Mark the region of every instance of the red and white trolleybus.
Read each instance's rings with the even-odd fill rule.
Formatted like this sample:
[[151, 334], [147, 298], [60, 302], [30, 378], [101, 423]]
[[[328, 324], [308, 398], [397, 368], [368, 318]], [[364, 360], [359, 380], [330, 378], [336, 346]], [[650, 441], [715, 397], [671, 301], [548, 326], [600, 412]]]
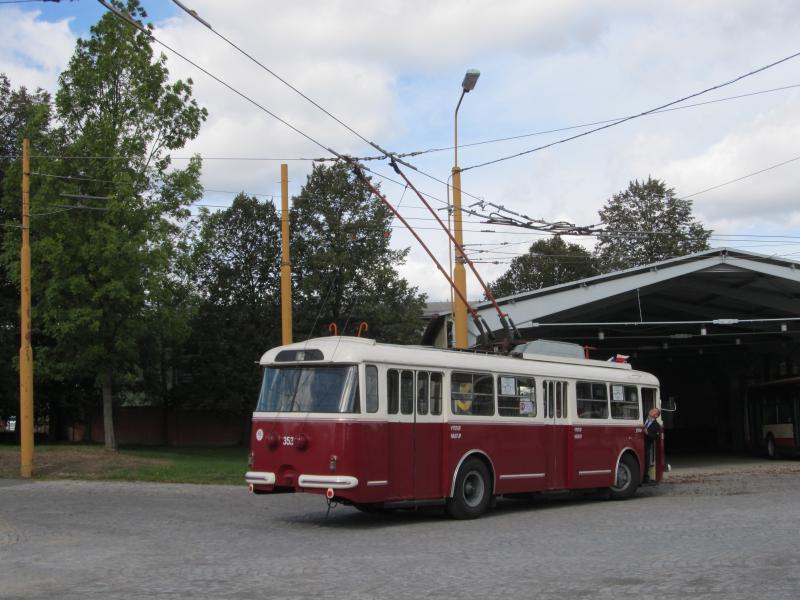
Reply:
[[632, 497], [646, 472], [653, 481], [660, 481], [664, 468], [663, 437], [657, 441], [650, 465], [645, 465], [643, 418], [651, 407], [660, 407], [658, 379], [647, 373], [633, 370], [629, 364], [536, 353], [534, 345], [520, 346], [510, 356], [377, 343], [370, 339], [333, 336], [275, 348], [265, 353], [260, 361], [264, 369], [263, 384], [252, 421], [250, 466], [245, 478], [254, 493], [304, 492], [326, 494], [329, 499], [366, 510], [442, 503], [454, 518], [475, 518], [487, 510], [494, 496], [552, 490], [603, 488], [611, 499]]

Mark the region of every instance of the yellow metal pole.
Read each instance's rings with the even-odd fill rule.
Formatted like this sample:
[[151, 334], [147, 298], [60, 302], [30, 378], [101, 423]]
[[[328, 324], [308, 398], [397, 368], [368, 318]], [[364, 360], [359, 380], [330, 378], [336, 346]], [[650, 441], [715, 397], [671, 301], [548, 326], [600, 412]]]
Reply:
[[27, 137], [23, 142], [22, 177], [22, 229], [21, 252], [21, 304], [20, 308], [21, 330], [20, 363], [20, 437], [21, 455], [20, 474], [22, 478], [30, 478], [32, 473], [34, 442], [33, 419], [33, 362], [31, 340], [31, 271], [29, 229], [30, 208], [29, 187], [30, 168], [29, 163], [30, 146]]
[[292, 330], [292, 309], [291, 276], [289, 214], [288, 185], [288, 164], [281, 164], [282, 226], [282, 247], [281, 270], [281, 308], [282, 330], [282, 342], [285, 345], [293, 342]]
[[455, 296], [454, 303], [454, 348], [468, 348], [467, 306], [461, 297], [466, 298], [466, 281], [465, 260], [462, 252], [463, 244], [462, 216], [461, 207], [461, 187], [460, 170], [458, 166], [454, 166], [452, 171], [453, 189], [453, 220], [454, 230], [453, 234], [457, 244], [455, 252], [455, 263], [453, 280], [457, 289], [462, 293]]

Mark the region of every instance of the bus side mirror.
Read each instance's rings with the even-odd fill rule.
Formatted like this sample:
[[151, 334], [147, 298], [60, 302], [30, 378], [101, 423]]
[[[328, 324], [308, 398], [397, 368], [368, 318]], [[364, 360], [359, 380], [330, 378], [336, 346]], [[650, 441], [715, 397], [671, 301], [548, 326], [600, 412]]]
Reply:
[[673, 412], [677, 411], [677, 405], [675, 401], [674, 397], [671, 396], [665, 401], [662, 400], [661, 409], [663, 411], [669, 412]]

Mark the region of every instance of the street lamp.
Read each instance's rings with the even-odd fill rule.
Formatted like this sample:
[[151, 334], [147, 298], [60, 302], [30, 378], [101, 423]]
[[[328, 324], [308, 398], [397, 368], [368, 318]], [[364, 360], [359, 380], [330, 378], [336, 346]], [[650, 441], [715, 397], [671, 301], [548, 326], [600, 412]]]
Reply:
[[458, 112], [465, 94], [473, 90], [480, 75], [479, 71], [475, 69], [470, 69], [466, 73], [462, 83], [462, 92], [456, 107], [454, 115], [454, 166], [452, 170], [453, 190], [453, 210], [454, 236], [456, 243], [456, 252], [453, 282], [460, 293], [455, 296], [453, 310], [455, 334], [454, 344], [456, 348], [468, 348], [467, 307], [462, 298], [466, 298], [466, 274], [464, 265], [465, 261], [462, 250], [463, 246], [463, 238], [461, 204], [461, 187], [460, 170], [458, 166]]

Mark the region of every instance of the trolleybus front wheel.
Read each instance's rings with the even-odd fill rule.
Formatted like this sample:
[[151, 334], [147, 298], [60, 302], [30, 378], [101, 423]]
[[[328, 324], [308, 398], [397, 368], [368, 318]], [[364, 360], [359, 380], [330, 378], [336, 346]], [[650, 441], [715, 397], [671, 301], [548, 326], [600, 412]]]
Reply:
[[484, 462], [476, 458], [469, 458], [462, 465], [457, 475], [453, 498], [447, 498], [446, 507], [447, 511], [450, 516], [457, 519], [473, 519], [482, 515], [488, 508], [492, 499], [492, 485], [487, 467]]
[[629, 454], [624, 454], [620, 459], [617, 470], [615, 482], [609, 489], [609, 498], [612, 500], [624, 500], [633, 496], [639, 485], [639, 466], [636, 460]]

